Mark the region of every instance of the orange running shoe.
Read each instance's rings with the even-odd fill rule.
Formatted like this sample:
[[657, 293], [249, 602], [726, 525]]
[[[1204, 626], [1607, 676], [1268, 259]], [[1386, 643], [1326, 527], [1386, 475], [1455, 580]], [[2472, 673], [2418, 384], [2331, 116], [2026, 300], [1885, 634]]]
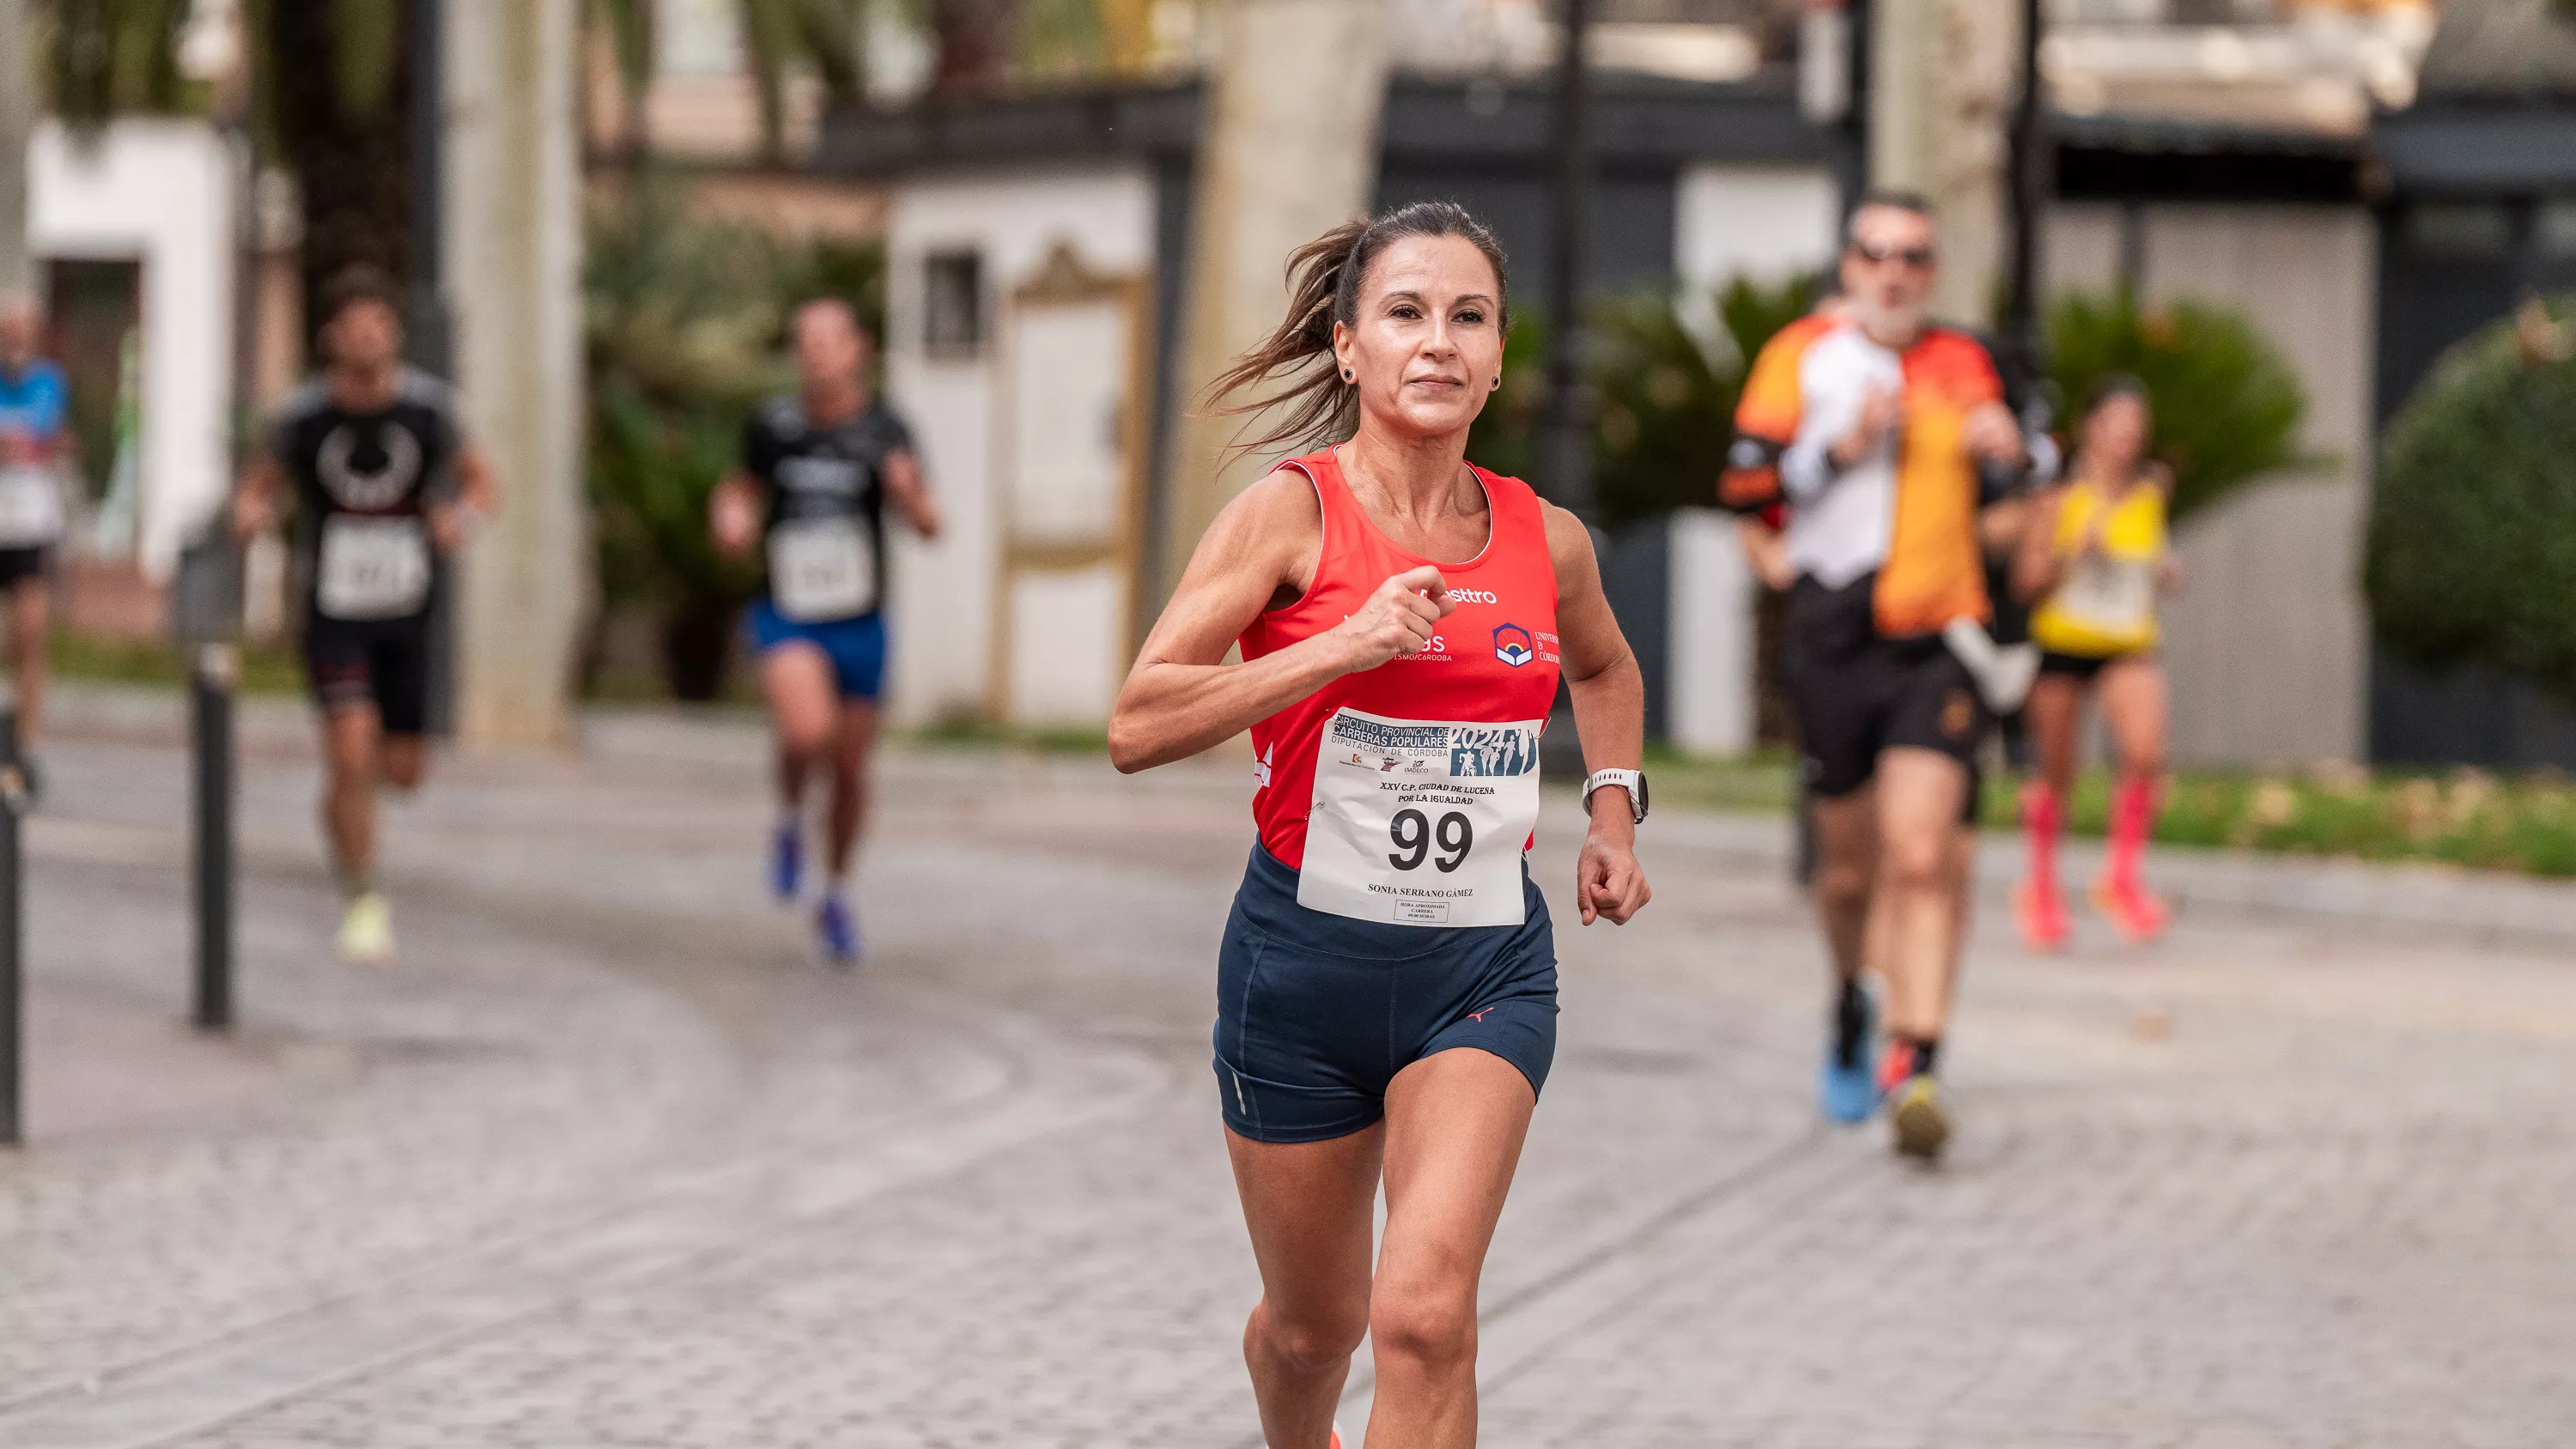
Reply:
[[2016, 886], [2013, 899], [2014, 915], [2024, 941], [2034, 951], [2052, 952], [2064, 949], [2071, 932], [2071, 922], [2062, 895], [2053, 890], [2044, 890], [2034, 881], [2025, 880]]
[[2104, 879], [2095, 881], [2090, 893], [2092, 903], [2130, 942], [2143, 944], [2158, 938], [2170, 923], [2170, 910], [2162, 901], [2135, 880], [2117, 881]]

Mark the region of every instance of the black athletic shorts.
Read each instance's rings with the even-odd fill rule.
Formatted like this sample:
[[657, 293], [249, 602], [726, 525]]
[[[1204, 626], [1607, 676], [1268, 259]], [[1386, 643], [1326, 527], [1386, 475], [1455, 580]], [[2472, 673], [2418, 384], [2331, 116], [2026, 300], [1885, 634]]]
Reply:
[[2042, 674], [2067, 676], [2090, 682], [2108, 665], [2132, 659], [2153, 657], [2152, 650], [2132, 650], [2101, 656], [2078, 655], [2049, 651], [2043, 651], [2040, 667]]
[[49, 549], [46, 545], [0, 548], [0, 589], [12, 588], [24, 579], [44, 577], [47, 569]]
[[408, 618], [367, 621], [336, 620], [316, 614], [308, 618], [301, 644], [314, 699], [324, 708], [370, 702], [376, 706], [384, 733], [415, 736], [425, 730], [428, 681], [428, 617], [426, 613]]
[[1975, 753], [1991, 720], [1968, 673], [1938, 635], [1890, 640], [1877, 634], [1872, 611], [1873, 573], [1837, 590], [1805, 577], [1791, 589], [1785, 655], [1790, 697], [1799, 728], [1807, 789], [1820, 799], [1847, 795], [1872, 780], [1880, 754], [1894, 747], [1924, 748], [1948, 755], [1973, 772]]
[[1552, 1064], [1558, 1006], [1552, 926], [1544, 898], [1524, 872], [1525, 920], [1518, 926], [1439, 928], [1357, 920], [1307, 908], [1296, 901], [1299, 874], [1256, 843], [1221, 942], [1214, 1066], [1225, 1125], [1241, 1136], [1264, 1142], [1314, 1142], [1359, 1132], [1382, 1119], [1387, 1086], [1405, 1066], [1451, 1048], [1476, 1047], [1509, 1061], [1539, 1091]]

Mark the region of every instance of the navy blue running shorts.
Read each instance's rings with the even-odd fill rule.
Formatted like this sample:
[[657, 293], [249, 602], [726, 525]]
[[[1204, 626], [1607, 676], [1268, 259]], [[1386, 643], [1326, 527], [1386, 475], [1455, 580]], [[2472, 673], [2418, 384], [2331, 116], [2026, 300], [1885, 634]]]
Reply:
[[791, 642], [810, 643], [822, 651], [832, 667], [838, 694], [845, 699], [875, 700], [880, 696], [887, 658], [887, 631], [881, 612], [838, 621], [802, 622], [787, 619], [767, 597], [753, 599], [745, 612], [756, 655], [764, 654]]
[[1525, 921], [1517, 926], [1434, 928], [1363, 921], [1308, 909], [1296, 903], [1298, 873], [1256, 844], [1230, 914], [1220, 954], [1214, 1065], [1226, 1126], [1246, 1139], [1282, 1143], [1326, 1140], [1361, 1131], [1383, 1118], [1385, 1092], [1396, 1073], [1413, 1062], [1456, 1047], [1481, 1048], [1508, 1061], [1539, 1091], [1552, 1064], [1558, 1006], [1552, 927], [1545, 900], [1524, 869]]

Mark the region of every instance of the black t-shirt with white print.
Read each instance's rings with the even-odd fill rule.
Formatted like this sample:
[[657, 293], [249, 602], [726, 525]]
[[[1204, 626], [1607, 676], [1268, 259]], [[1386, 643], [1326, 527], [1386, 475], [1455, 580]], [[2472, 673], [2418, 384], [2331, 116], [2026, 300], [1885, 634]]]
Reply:
[[293, 488], [297, 506], [296, 555], [309, 617], [358, 621], [420, 619], [428, 612], [431, 553], [426, 509], [447, 496], [463, 441], [448, 387], [426, 374], [405, 367], [393, 402], [381, 411], [353, 412], [337, 404], [320, 378], [307, 382], [283, 405], [271, 428], [270, 451]]
[[[909, 428], [879, 399], [856, 415], [829, 427], [812, 425], [798, 397], [781, 395], [760, 406], [745, 426], [743, 465], [758, 487], [764, 515], [762, 593], [790, 617], [859, 617], [875, 611], [884, 574], [884, 470], [888, 459], [913, 447]], [[805, 546], [830, 542], [835, 526], [857, 529], [859, 579], [845, 581], [832, 573], [829, 550]], [[826, 567], [811, 610], [800, 612], [797, 584], [777, 576], [781, 565], [801, 557], [820, 560]]]

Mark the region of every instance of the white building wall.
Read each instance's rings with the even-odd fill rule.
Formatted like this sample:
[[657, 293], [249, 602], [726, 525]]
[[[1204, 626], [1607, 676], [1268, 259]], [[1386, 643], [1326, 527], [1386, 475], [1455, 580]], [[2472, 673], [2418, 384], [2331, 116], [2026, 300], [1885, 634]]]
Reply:
[[1755, 619], [1759, 585], [1741, 548], [1734, 516], [1713, 508], [1680, 510], [1672, 518], [1670, 540], [1670, 663], [1667, 723], [1671, 744], [1699, 753], [1740, 755], [1756, 743], [1755, 693], [1758, 664]]
[[[947, 534], [927, 545], [900, 529], [890, 559], [890, 709], [897, 722], [914, 724], [990, 710], [1001, 549], [1001, 479], [994, 447], [996, 386], [1003, 308], [1058, 241], [1068, 241], [1095, 272], [1154, 272], [1154, 181], [1142, 166], [1116, 165], [1087, 170], [1000, 171], [901, 182], [893, 189], [888, 226], [888, 388], [895, 405], [910, 419], [927, 477], [947, 513]], [[923, 264], [930, 253], [967, 249], [981, 255], [986, 316], [983, 349], [969, 359], [933, 359], [922, 350]], [[1098, 647], [1076, 650], [1082, 669], [1097, 661]]]
[[[2372, 463], [2371, 390], [2376, 334], [2376, 232], [2365, 210], [2338, 206], [2165, 204], [2142, 209], [2137, 245], [2142, 293], [2149, 298], [2207, 300], [2240, 309], [2284, 353], [2307, 386], [2309, 406], [2301, 443], [2324, 464], [2313, 471], [2253, 481], [2179, 530], [2185, 589], [2166, 605], [2164, 652], [2172, 688], [2171, 754], [2178, 763], [2258, 767], [2358, 760], [2366, 751], [2369, 622], [2360, 587], [2360, 544]], [[2061, 206], [2051, 216], [2043, 254], [2048, 290], [2108, 287], [2117, 277], [2124, 219], [2116, 206]]]
[[[1732, 517], [1710, 509], [1675, 514], [1670, 542], [1669, 729], [1674, 744], [1706, 753], [1741, 753], [1755, 742], [1756, 691], [1755, 612], [1759, 589], [1740, 550]], [[1831, 173], [1818, 168], [1705, 164], [1685, 168], [1678, 187], [1675, 256], [1685, 292], [1686, 320], [1713, 340], [1717, 327], [1710, 294], [1740, 276], [1772, 283], [1828, 264], [1835, 250], [1840, 195]]]
[[1822, 168], [1709, 163], [1685, 167], [1679, 180], [1676, 210], [1676, 269], [1686, 282], [1698, 287], [1719, 286], [1741, 275], [1773, 282], [1826, 264], [1833, 256], [1840, 195], [1833, 175]]
[[166, 579], [185, 540], [220, 506], [230, 487], [228, 416], [231, 396], [235, 238], [235, 160], [220, 134], [202, 122], [134, 118], [111, 123], [94, 137], [76, 138], [59, 122], [44, 122], [29, 147], [29, 245], [39, 257], [140, 261], [142, 339], [137, 556], [148, 575]]

